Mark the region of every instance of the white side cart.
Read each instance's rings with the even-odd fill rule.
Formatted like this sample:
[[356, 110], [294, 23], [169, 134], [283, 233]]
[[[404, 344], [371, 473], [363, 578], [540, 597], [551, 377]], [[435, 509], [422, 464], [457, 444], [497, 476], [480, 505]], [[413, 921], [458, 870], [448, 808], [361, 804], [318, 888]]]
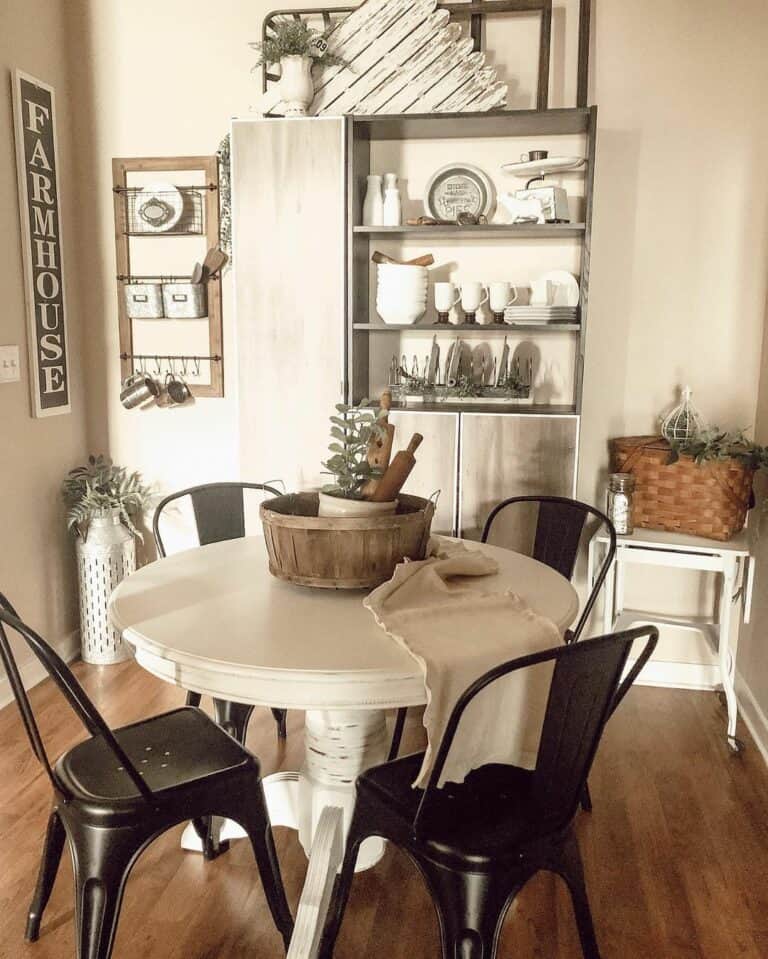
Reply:
[[[661, 531], [638, 529], [631, 535], [618, 537], [616, 556], [606, 579], [603, 630], [607, 632], [623, 629], [638, 621], [699, 631], [707, 635], [717, 651], [723, 692], [728, 709], [727, 744], [732, 751], [739, 752], [744, 746], [736, 737], [738, 709], [735, 691], [736, 638], [731, 633], [732, 608], [738, 602], [742, 603], [744, 623], [749, 623], [753, 589], [754, 569], [746, 530], [726, 542]], [[723, 576], [716, 610], [711, 619], [693, 620], [659, 616], [642, 611], [624, 609], [626, 575], [631, 565], [658, 566], [709, 572]], [[588, 583], [592, 585], [599, 561], [608, 545], [608, 537], [599, 533], [590, 541], [588, 557]]]

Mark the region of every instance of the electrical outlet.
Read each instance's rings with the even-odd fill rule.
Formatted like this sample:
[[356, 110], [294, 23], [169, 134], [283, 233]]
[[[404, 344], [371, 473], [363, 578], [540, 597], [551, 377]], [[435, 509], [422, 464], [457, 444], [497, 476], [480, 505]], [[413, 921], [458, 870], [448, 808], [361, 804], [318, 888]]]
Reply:
[[5, 383], [20, 381], [20, 371], [19, 350], [19, 346], [0, 346], [0, 383]]

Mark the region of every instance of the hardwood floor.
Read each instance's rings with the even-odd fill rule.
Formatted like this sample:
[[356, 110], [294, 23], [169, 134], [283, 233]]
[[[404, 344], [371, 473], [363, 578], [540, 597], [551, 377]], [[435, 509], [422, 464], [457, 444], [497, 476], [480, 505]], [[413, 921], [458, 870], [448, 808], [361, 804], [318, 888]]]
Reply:
[[[714, 694], [635, 688], [610, 724], [591, 779], [595, 813], [581, 815], [577, 824], [603, 959], [655, 957], [662, 959], [764, 959], [768, 954], [768, 771], [744, 729], [739, 732], [749, 745], [743, 757], [733, 759], [724, 747], [724, 715]], [[229, 853], [211, 864], [178, 848], [179, 829], [160, 838], [139, 861], [128, 884], [113, 959], [277, 959], [282, 947], [269, 919], [254, 864], [245, 843], [235, 843]], [[26, 912], [35, 881], [50, 792], [47, 780], [30, 753], [15, 706], [0, 710], [0, 958], [11, 959], [74, 959], [72, 874], [66, 855], [36, 945], [23, 942]], [[428, 896], [412, 864], [392, 848], [376, 868], [357, 877], [336, 952], [337, 959], [438, 959], [437, 922]], [[576, 959], [581, 956], [566, 893], [554, 876], [541, 873], [527, 886], [506, 918], [498, 957]], [[130, 663], [108, 669], [78, 665], [75, 671], [112, 725], [126, 723], [182, 703], [183, 695]], [[261, 758], [264, 772], [296, 767], [301, 755], [302, 714], [290, 712], [288, 746], [278, 747], [270, 711], [259, 709], [252, 719], [248, 744]], [[36, 688], [31, 696], [54, 756], [82, 737], [73, 718], [48, 682]], [[295, 908], [307, 867], [294, 833], [277, 828], [277, 845], [290, 903]], [[405, 746], [418, 747], [420, 729], [415, 721], [408, 726]]]

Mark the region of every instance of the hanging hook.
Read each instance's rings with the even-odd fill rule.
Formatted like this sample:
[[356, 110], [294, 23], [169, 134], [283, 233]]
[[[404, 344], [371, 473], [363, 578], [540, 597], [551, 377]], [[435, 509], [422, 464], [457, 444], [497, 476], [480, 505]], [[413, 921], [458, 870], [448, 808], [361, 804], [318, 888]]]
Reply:
[[143, 355], [138, 357], [139, 371], [143, 377], [146, 375], [145, 360]]
[[159, 356], [157, 355], [154, 356], [155, 366], [155, 375], [159, 376], [162, 372], [162, 367]]
[[188, 371], [188, 357], [184, 356], [181, 358], [182, 368], [182, 375], [186, 378]]
[[175, 378], [175, 359], [169, 355], [167, 358], [169, 369], [171, 376]]
[[200, 376], [200, 358], [196, 356], [193, 359], [195, 370], [195, 376], [198, 377]]

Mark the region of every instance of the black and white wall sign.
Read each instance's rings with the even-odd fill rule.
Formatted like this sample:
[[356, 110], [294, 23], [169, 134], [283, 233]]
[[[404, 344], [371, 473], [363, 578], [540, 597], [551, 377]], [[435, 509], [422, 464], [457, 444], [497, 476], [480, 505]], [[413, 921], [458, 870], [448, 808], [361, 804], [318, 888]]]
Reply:
[[40, 417], [71, 412], [70, 385], [62, 256], [59, 184], [57, 174], [58, 155], [55, 122], [55, 95], [52, 87], [16, 69], [12, 80], [21, 228], [28, 320], [28, 336], [33, 416]]

